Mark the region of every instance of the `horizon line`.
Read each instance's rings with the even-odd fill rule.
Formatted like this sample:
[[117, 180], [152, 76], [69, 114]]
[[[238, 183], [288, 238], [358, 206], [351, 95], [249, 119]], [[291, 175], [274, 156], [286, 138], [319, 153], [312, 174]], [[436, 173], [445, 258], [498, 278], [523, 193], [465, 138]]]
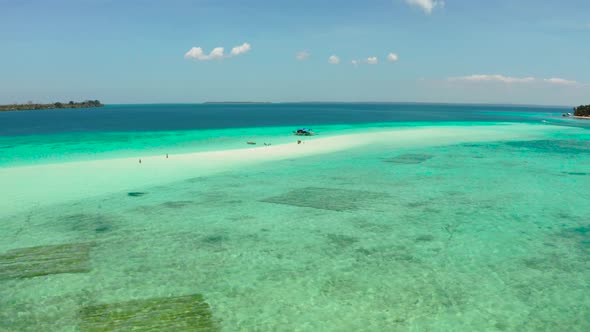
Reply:
[[206, 101], [204, 102], [161, 102], [139, 103], [104, 103], [106, 106], [111, 105], [206, 105], [227, 104], [244, 105], [248, 104], [257, 105], [288, 104], [416, 104], [439, 105], [461, 105], [484, 106], [520, 106], [525, 107], [529, 106], [540, 107], [547, 107], [566, 108], [575, 107], [575, 105], [538, 104], [516, 103], [512, 103], [460, 102], [426, 102], [404, 101], [280, 101], [276, 102], [270, 101]]

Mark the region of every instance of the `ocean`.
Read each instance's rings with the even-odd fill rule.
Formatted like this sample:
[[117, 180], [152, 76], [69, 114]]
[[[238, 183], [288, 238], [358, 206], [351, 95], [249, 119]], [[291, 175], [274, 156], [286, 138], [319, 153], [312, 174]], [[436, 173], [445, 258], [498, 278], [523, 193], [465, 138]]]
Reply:
[[[590, 207], [587, 203], [590, 184], [590, 121], [562, 118], [568, 108], [554, 107], [429, 104], [392, 104], [288, 103], [282, 104], [114, 105], [98, 109], [0, 112], [0, 320], [0, 331], [124, 331], [140, 325], [158, 330], [193, 331], [590, 331]], [[311, 127], [318, 135], [304, 138], [293, 136], [293, 129]]]

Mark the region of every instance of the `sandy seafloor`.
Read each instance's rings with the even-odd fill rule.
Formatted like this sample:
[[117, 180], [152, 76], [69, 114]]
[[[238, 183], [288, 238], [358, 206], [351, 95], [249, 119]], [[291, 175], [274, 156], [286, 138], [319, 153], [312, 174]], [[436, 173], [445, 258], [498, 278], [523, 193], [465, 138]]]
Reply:
[[[93, 160], [38, 162], [0, 167], [0, 255], [13, 249], [71, 243], [92, 243], [88, 272], [62, 273], [28, 278], [0, 277], [0, 331], [78, 331], [80, 324], [80, 311], [84, 306], [141, 299], [201, 294], [209, 305], [218, 328], [223, 331], [590, 331], [590, 135], [588, 129], [540, 124], [470, 123], [458, 125], [376, 128], [307, 139], [298, 146], [292, 139], [277, 139], [276, 144], [248, 149], [213, 151], [143, 157], [140, 165], [136, 155]], [[6, 269], [6, 261], [0, 261], [0, 269]]]

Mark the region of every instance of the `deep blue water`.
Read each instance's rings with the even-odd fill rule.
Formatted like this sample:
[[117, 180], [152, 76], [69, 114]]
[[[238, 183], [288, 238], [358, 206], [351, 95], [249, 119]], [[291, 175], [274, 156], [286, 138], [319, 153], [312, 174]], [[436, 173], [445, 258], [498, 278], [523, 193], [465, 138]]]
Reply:
[[109, 105], [103, 108], [87, 109], [72, 109], [8, 112], [0, 112], [0, 135], [24, 135], [98, 131], [113, 132], [208, 129], [247, 127], [288, 126], [330, 124], [345, 124], [380, 122], [463, 121], [502, 121], [535, 122], [541, 121], [534, 115], [558, 116], [570, 108], [563, 107], [507, 106], [485, 105], [420, 104], [326, 103], [282, 103], [280, 104], [165, 104], [143, 105]]

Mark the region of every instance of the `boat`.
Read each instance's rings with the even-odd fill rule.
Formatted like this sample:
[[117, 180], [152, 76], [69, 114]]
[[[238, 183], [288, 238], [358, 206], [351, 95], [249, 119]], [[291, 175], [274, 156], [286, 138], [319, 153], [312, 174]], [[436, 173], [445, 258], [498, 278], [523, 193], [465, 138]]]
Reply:
[[317, 135], [311, 129], [307, 128], [300, 128], [293, 132], [295, 136], [310, 136]]

